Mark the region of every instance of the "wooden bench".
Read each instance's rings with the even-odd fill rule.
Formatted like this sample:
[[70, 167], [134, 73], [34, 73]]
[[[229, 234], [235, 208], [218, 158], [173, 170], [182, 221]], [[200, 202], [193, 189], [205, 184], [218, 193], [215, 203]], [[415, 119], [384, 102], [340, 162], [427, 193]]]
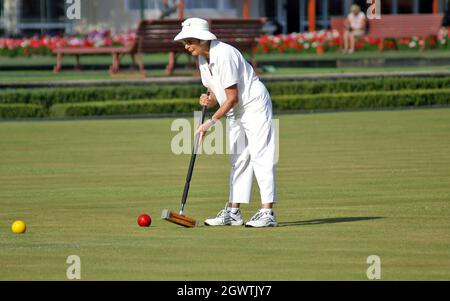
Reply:
[[[131, 47], [125, 47], [113, 47], [91, 48], [86, 47], [74, 48], [67, 47], [63, 48], [58, 48], [53, 50], [53, 53], [57, 55], [57, 62], [54, 68], [54, 73], [59, 73], [62, 68], [62, 60], [64, 55], [72, 55], [76, 57], [76, 63], [75, 70], [81, 70], [80, 57], [82, 55], [87, 55], [112, 54], [112, 64], [110, 68], [110, 72], [116, 72], [119, 70], [120, 60], [119, 58], [121, 54], [130, 52]], [[132, 59], [134, 62], [134, 54], [130, 53], [132, 55]]]
[[248, 53], [252, 64], [255, 69], [257, 68], [257, 63], [254, 57], [253, 49], [257, 44], [257, 40], [263, 33], [262, 28], [266, 21], [266, 18], [256, 18], [254, 19], [210, 19], [209, 22], [211, 32], [215, 34], [220, 41], [227, 43], [237, 48], [242, 52], [246, 52]]
[[[417, 37], [423, 39], [428, 37], [437, 35], [441, 26], [443, 16], [439, 14], [422, 14], [418, 15], [406, 14], [401, 15], [382, 15], [380, 19], [368, 20], [369, 24], [369, 31], [367, 36], [380, 39], [380, 50], [383, 50], [384, 39], [391, 38], [396, 38]], [[331, 20], [331, 29], [338, 30], [341, 35], [342, 36], [345, 29], [344, 22], [346, 18], [338, 17], [333, 17]]]
[[[172, 75], [175, 67], [177, 57], [181, 54], [187, 53], [182, 43], [173, 41], [173, 38], [181, 31], [181, 21], [177, 19], [168, 19], [164, 20], [144, 20], [139, 23], [136, 33], [136, 38], [133, 44], [121, 47], [87, 48], [82, 47], [78, 48], [65, 47], [52, 50], [57, 56], [57, 62], [53, 72], [60, 73], [62, 66], [62, 60], [64, 55], [76, 55], [77, 65], [79, 69], [80, 63], [79, 59], [81, 55], [108, 54], [112, 55], [112, 64], [110, 68], [111, 75], [118, 74], [120, 67], [120, 61], [123, 56], [128, 54], [131, 55], [133, 65], [136, 60], [140, 72], [145, 74], [145, 69], [141, 54], [148, 53], [169, 53], [169, 61], [166, 67], [166, 75]], [[265, 18], [258, 19], [210, 19], [209, 22], [211, 31], [221, 40], [234, 46], [243, 52], [249, 52], [252, 64], [256, 67], [256, 61], [253, 55], [252, 49], [256, 46], [258, 37], [262, 34], [262, 27], [265, 22]]]
[[[123, 56], [129, 54], [134, 65], [136, 61], [140, 72], [145, 73], [144, 64], [142, 58], [142, 53], [152, 53], [169, 52], [172, 54], [185, 52], [184, 48], [181, 43], [173, 42], [173, 38], [180, 30], [180, 20], [144, 20], [140, 22], [136, 31], [136, 39], [132, 44], [121, 47], [103, 47], [99, 48], [85, 47], [65, 47], [52, 50], [57, 56], [57, 62], [53, 72], [57, 73], [61, 71], [63, 55], [72, 55], [76, 56], [77, 68], [79, 69], [80, 65], [79, 56], [84, 55], [112, 54], [112, 63], [109, 70], [112, 75], [118, 73], [120, 68], [120, 61]], [[166, 68], [168, 74], [172, 74], [174, 66], [174, 60], [169, 58], [169, 63]]]

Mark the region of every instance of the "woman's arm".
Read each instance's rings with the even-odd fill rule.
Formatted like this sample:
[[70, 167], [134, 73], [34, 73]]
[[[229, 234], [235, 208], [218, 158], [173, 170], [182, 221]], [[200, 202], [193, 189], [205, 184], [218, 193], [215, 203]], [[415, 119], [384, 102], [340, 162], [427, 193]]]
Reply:
[[227, 99], [215, 113], [212, 117], [212, 118], [208, 120], [198, 127], [195, 134], [201, 133], [200, 134], [200, 138], [202, 138], [207, 130], [213, 125], [221, 118], [232, 109], [234, 105], [238, 102], [238, 91], [237, 84], [225, 89], [225, 92]]
[[349, 30], [350, 28], [350, 23], [348, 17], [344, 20], [344, 26], [345, 30]]
[[232, 109], [234, 105], [238, 102], [238, 91], [237, 84], [225, 89], [225, 93], [227, 98], [225, 102], [222, 105], [216, 112], [212, 117], [213, 120], [218, 120], [221, 118]]
[[368, 18], [364, 17], [361, 23], [362, 28], [359, 29], [363, 30], [366, 30], [367, 24], [367, 19]]

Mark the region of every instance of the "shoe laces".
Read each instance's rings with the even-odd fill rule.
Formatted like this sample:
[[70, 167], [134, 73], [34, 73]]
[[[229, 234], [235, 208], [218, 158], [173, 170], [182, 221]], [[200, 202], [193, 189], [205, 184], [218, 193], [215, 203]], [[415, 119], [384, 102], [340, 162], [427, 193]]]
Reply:
[[223, 218], [228, 210], [228, 202], [225, 206], [225, 208], [219, 211], [216, 217], [219, 218]]
[[223, 210], [220, 210], [216, 216], [218, 218], [223, 217], [225, 215], [226, 209], [221, 209]]
[[251, 221], [254, 221], [259, 219], [266, 213], [259, 211], [251, 218]]

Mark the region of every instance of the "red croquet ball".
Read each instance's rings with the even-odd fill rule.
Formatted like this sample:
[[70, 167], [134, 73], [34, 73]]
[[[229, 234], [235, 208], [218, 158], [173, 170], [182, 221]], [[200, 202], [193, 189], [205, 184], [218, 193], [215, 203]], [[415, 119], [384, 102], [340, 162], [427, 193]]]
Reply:
[[139, 226], [144, 227], [149, 227], [151, 224], [151, 218], [150, 216], [146, 214], [143, 214], [138, 217], [137, 221], [139, 225]]

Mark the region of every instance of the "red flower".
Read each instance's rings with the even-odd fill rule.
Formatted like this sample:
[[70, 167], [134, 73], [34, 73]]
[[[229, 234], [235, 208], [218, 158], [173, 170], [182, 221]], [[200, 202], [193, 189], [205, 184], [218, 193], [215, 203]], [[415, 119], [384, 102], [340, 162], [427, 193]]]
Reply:
[[390, 48], [394, 48], [395, 44], [394, 42], [390, 41], [385, 41], [385, 43], [386, 47]]
[[30, 46], [33, 48], [39, 48], [41, 46], [41, 42], [38, 40], [35, 39], [31, 40]]

